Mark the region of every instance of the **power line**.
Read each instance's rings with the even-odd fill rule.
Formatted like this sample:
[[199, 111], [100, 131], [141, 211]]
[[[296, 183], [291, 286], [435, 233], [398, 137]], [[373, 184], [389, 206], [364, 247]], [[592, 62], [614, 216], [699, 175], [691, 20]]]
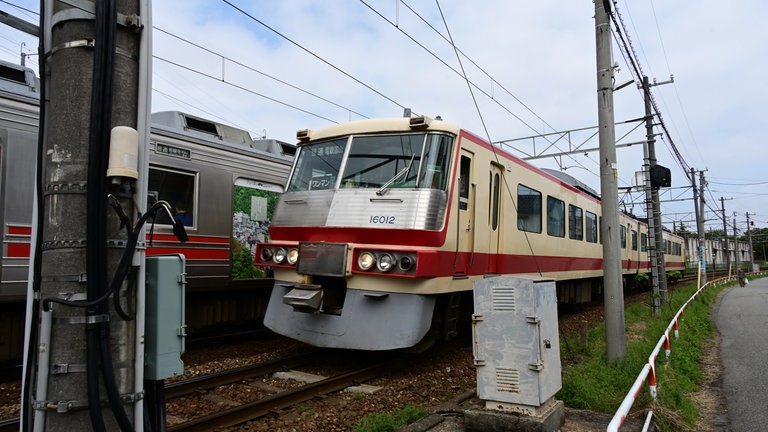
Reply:
[[[450, 70], [456, 74], [469, 85], [484, 95], [498, 106], [531, 130], [538, 133], [537, 129], [528, 123], [493, 96], [472, 81], [463, 73], [450, 65], [436, 54], [399, 26], [363, 0], [359, 1], [381, 18], [399, 31], [414, 43], [432, 56]], [[421, 20], [449, 44], [457, 52], [467, 59], [487, 76], [495, 83], [499, 84], [507, 93], [548, 126], [554, 130], [556, 130], [542, 118], [510, 92], [475, 62], [459, 49], [447, 38], [433, 26], [411, 8], [404, 2], [402, 2]], [[594, 172], [583, 165], [581, 162], [569, 155], [573, 162], [590, 172]], [[544, 138], [554, 147], [562, 151], [555, 143]], [[485, 134], [489, 135], [487, 129]], [[487, 139], [491, 140], [490, 135]], [[590, 159], [593, 163], [598, 164]]]
[[403, 105], [374, 88], [370, 85], [353, 76], [339, 67], [321, 57], [302, 45], [286, 36], [236, 5], [228, 0], [220, 0], [224, 3], [228, 5], [240, 13], [289, 42], [295, 46], [346, 76], [396, 105], [405, 111], [406, 107]]
[[[339, 104], [328, 99], [306, 90], [288, 82], [271, 75], [212, 50], [182, 37], [160, 28], [153, 26], [153, 29], [179, 40], [204, 51], [217, 56], [222, 59], [251, 71], [267, 78], [325, 102], [364, 118], [368, 118], [367, 116], [352, 109]], [[224, 79], [222, 76], [222, 82]]]

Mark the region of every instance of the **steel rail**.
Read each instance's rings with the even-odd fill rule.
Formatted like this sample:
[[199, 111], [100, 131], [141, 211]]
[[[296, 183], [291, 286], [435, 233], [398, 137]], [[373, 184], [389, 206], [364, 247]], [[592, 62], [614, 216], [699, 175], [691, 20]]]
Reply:
[[316, 361], [320, 358], [324, 357], [328, 354], [321, 351], [312, 351], [307, 353], [304, 353], [252, 365], [220, 371], [215, 373], [174, 382], [165, 385], [165, 397], [168, 399], [180, 397], [197, 391], [200, 389], [212, 388], [218, 386], [228, 384], [252, 377], [265, 375], [282, 369], [291, 368], [304, 365]]
[[311, 399], [317, 396], [342, 390], [356, 383], [366, 381], [381, 375], [401, 362], [397, 360], [393, 362], [386, 362], [329, 378], [278, 393], [241, 405], [223, 410], [179, 424], [167, 428], [169, 432], [199, 432], [214, 430], [221, 428], [234, 426], [266, 415], [272, 412], [292, 406]]

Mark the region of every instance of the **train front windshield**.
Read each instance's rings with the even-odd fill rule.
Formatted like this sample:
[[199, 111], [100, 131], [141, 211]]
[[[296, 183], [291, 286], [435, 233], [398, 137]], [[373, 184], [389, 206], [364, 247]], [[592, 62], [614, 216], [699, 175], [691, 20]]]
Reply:
[[389, 188], [422, 188], [445, 189], [453, 139], [450, 135], [433, 133], [385, 135], [366, 135], [347, 137], [304, 145], [300, 149], [296, 165], [287, 189], [292, 192], [314, 190], [360, 188], [374, 188], [380, 193]]

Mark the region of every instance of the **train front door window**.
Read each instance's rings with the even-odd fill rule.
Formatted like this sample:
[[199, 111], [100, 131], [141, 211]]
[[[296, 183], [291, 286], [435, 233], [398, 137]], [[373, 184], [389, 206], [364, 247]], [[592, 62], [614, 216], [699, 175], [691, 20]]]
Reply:
[[[173, 208], [175, 217], [182, 221], [184, 225], [192, 228], [195, 227], [197, 210], [196, 200], [197, 174], [153, 166], [149, 167], [148, 195], [148, 204], [152, 205], [154, 201], [161, 200], [167, 201]], [[157, 224], [170, 224], [171, 222], [167, 214], [163, 212], [158, 212], [153, 222]]]

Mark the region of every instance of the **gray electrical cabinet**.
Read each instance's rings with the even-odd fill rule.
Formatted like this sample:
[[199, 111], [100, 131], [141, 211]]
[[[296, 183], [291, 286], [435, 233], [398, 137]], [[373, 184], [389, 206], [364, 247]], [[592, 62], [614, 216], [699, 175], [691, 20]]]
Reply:
[[146, 258], [145, 342], [145, 380], [160, 380], [174, 376], [183, 374], [184, 365], [181, 356], [185, 350], [186, 327], [185, 322], [185, 257], [179, 253], [174, 255], [152, 256]]
[[525, 406], [538, 407], [552, 398], [562, 386], [558, 326], [556, 289], [554, 281], [532, 278], [500, 276], [477, 281], [474, 286], [473, 338], [475, 364], [477, 368], [477, 383], [478, 397], [486, 402], [486, 407], [491, 408], [511, 404], [512, 408], [526, 412]]

